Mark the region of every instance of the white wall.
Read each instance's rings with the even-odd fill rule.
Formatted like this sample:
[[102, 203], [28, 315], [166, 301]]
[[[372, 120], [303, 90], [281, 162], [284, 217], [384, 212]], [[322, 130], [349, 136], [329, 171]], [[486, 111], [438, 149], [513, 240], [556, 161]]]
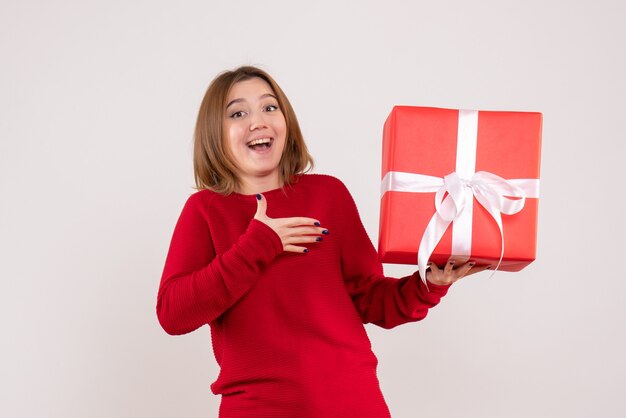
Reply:
[[[380, 362], [379, 378], [395, 418], [432, 417], [626, 417], [626, 284], [623, 270], [624, 234], [624, 124], [626, 87], [626, 7], [621, 0], [543, 1], [268, 1], [19, 1], [2, 0], [0, 8], [0, 326], [0, 415], [7, 417], [215, 417], [219, 400], [208, 391], [217, 374], [207, 327], [185, 337], [170, 337], [160, 329], [155, 314], [156, 292], [172, 230], [186, 197], [192, 192], [191, 136], [198, 106], [210, 79], [221, 70], [248, 63], [261, 65], [276, 77], [293, 102], [319, 171], [339, 176], [352, 191], [372, 240], [377, 242], [381, 139], [382, 124], [394, 104], [544, 112], [544, 135], [538, 260], [521, 273], [472, 277], [454, 286], [444, 301], [423, 323], [386, 331], [367, 326]], [[386, 272], [397, 277], [412, 272], [411, 266], [386, 266]]]

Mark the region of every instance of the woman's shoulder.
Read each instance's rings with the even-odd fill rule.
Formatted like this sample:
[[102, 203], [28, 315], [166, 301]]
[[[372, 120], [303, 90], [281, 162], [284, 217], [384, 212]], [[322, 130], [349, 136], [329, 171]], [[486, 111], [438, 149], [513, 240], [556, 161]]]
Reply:
[[192, 193], [189, 197], [189, 200], [193, 200], [195, 201], [200, 200], [204, 200], [204, 201], [213, 199], [215, 196], [219, 196], [219, 194], [209, 189], [196, 189], [196, 191]]
[[186, 201], [185, 206], [190, 208], [192, 207], [200, 209], [204, 209], [217, 197], [221, 196], [220, 194], [208, 189], [202, 189], [198, 190], [189, 195]]

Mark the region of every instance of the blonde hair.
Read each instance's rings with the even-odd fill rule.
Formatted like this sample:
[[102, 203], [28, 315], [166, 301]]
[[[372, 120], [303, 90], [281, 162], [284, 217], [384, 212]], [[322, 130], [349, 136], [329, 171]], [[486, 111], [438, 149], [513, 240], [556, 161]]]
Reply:
[[309, 171], [313, 168], [314, 162], [308, 151], [294, 111], [288, 99], [280, 87], [269, 74], [258, 68], [251, 66], [243, 66], [230, 71], [226, 71], [218, 75], [210, 84], [201, 103], [195, 129], [193, 157], [195, 182], [197, 190], [208, 189], [226, 195], [233, 193], [239, 184], [239, 180], [236, 175], [237, 169], [225, 146], [225, 136], [223, 127], [228, 95], [232, 87], [235, 83], [253, 78], [260, 78], [269, 84], [275, 95], [286, 122], [286, 140], [283, 154], [279, 163], [279, 172], [282, 181], [285, 185], [293, 183], [298, 175]]

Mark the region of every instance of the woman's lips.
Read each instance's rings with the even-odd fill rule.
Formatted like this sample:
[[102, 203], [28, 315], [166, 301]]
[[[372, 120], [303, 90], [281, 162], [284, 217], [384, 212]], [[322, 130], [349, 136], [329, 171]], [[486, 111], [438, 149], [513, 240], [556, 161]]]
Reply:
[[264, 137], [262, 138], [257, 138], [250, 141], [246, 144], [250, 149], [255, 151], [258, 152], [263, 152], [269, 150], [271, 147], [273, 142], [273, 138], [269, 137]]

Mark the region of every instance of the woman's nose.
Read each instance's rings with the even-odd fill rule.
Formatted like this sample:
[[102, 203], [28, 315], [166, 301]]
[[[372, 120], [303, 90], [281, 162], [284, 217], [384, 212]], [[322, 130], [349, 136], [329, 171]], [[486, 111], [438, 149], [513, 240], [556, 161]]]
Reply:
[[255, 112], [251, 115], [250, 122], [250, 128], [249, 126], [250, 131], [256, 130], [257, 129], [266, 127], [265, 119], [263, 113], [264, 112]]

